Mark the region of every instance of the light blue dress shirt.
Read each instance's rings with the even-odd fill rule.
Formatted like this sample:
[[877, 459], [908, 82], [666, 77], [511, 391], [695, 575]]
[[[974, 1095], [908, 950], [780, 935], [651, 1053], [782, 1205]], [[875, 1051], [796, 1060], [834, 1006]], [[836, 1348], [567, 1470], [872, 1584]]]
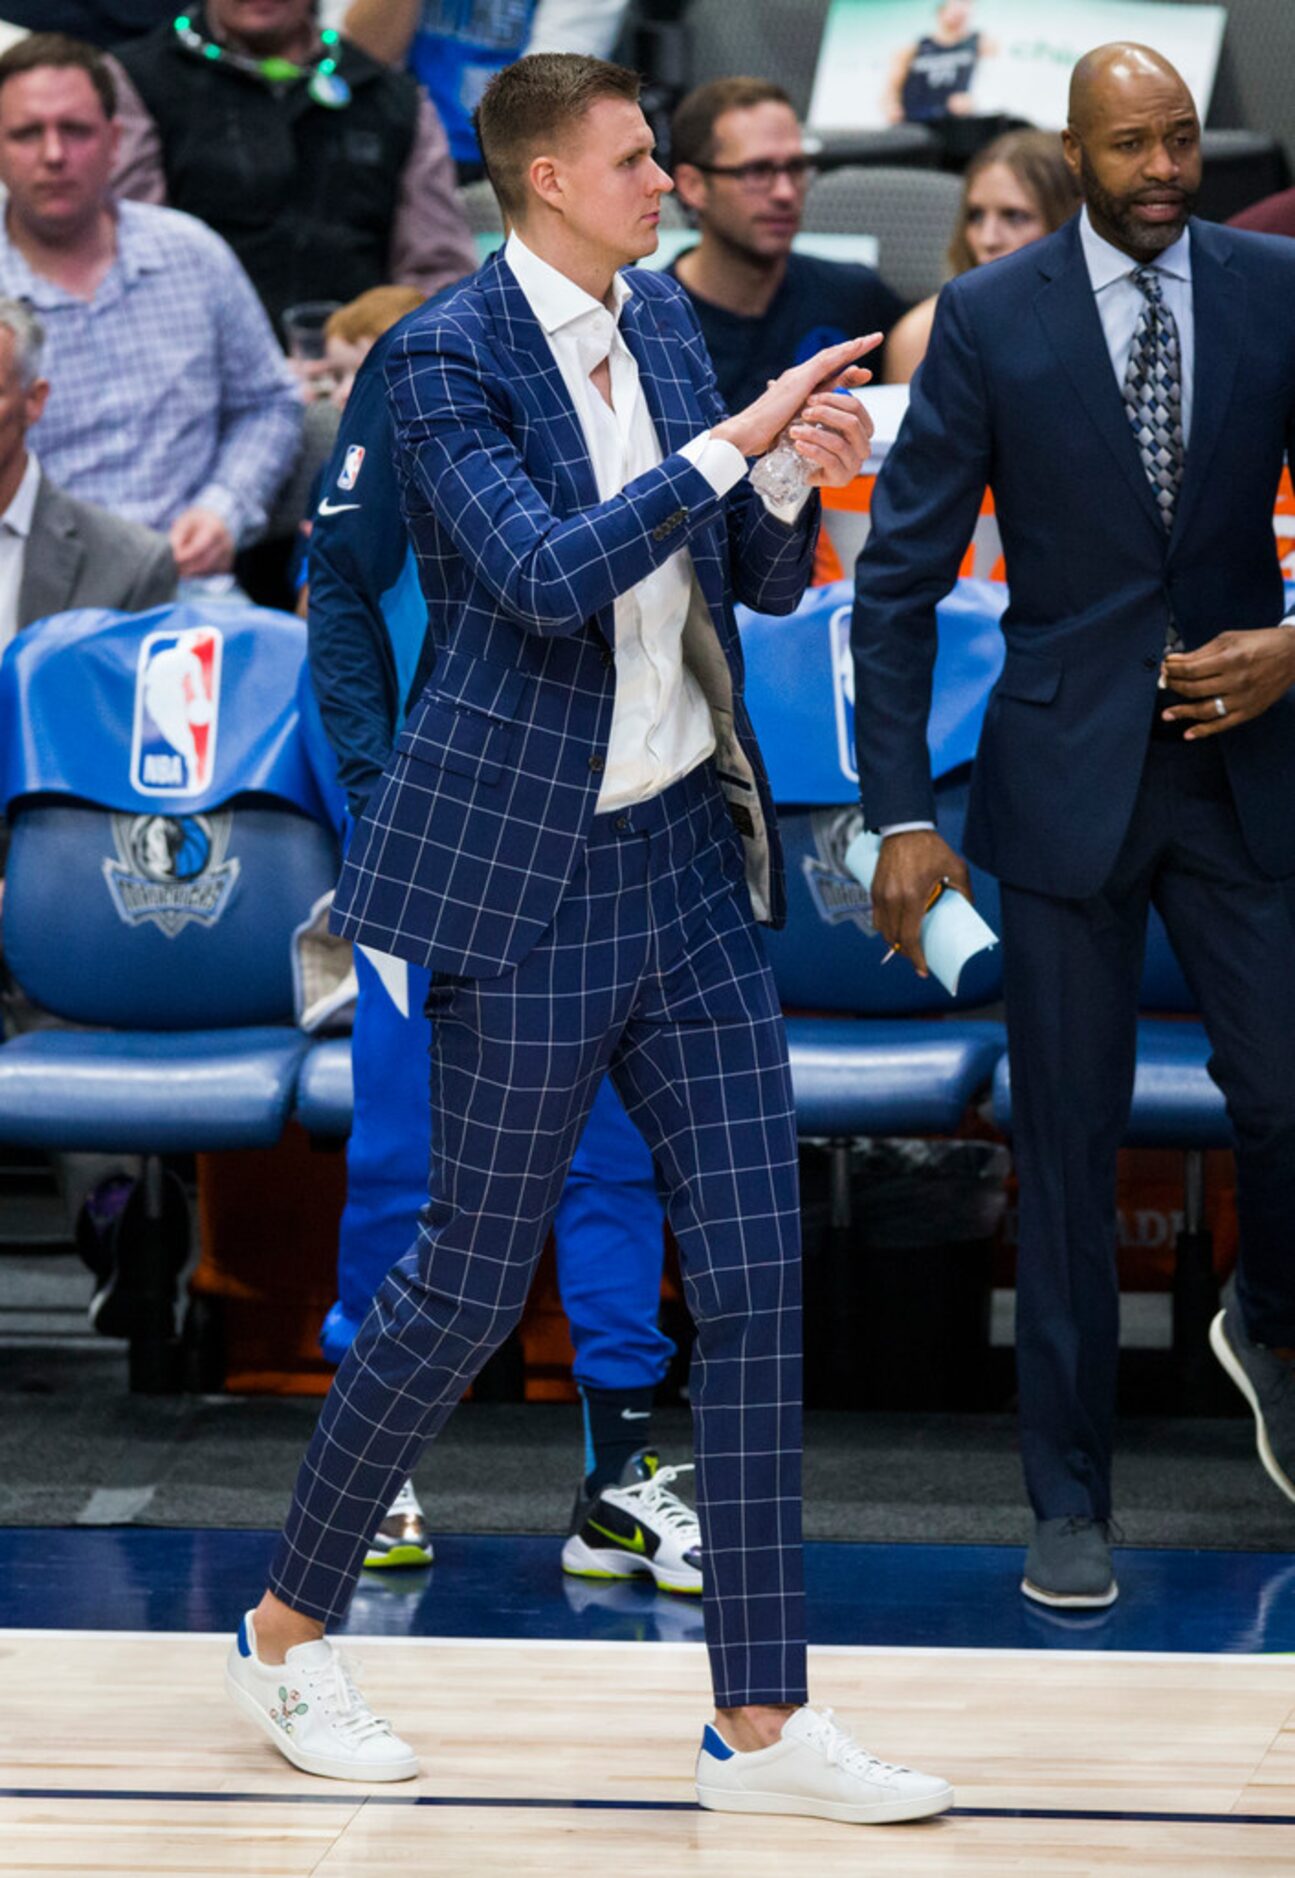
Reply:
[[[1147, 298], [1131, 279], [1140, 264], [1101, 237], [1092, 226], [1086, 205], [1080, 214], [1080, 241], [1118, 387], [1122, 391], [1134, 334]], [[1162, 277], [1163, 302], [1172, 314], [1178, 330], [1182, 379], [1182, 412], [1184, 443], [1190, 443], [1195, 348], [1190, 236], [1187, 230], [1150, 264]]]

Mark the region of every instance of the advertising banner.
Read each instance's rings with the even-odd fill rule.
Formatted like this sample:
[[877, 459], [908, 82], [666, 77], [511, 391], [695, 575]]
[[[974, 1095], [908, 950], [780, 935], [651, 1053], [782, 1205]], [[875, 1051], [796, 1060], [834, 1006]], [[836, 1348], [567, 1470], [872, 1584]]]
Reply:
[[832, 0], [826, 21], [809, 114], [810, 125], [821, 130], [876, 129], [907, 122], [932, 122], [951, 116], [1008, 114], [1043, 128], [1060, 129], [1065, 123], [1069, 75], [1079, 56], [1111, 40], [1131, 40], [1154, 47], [1174, 63], [1191, 90], [1203, 121], [1210, 101], [1226, 18], [1225, 6], [1170, 4], [1154, 0], [1053, 0], [1044, 8], [1033, 0], [853, 0]]

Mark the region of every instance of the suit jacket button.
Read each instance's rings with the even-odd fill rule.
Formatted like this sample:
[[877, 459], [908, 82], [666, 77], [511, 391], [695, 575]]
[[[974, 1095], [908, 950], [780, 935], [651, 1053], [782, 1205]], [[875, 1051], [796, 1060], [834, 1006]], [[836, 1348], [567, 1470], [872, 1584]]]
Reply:
[[614, 664], [614, 652], [609, 648], [605, 648], [602, 653], [602, 664], [604, 668], [611, 668]]
[[1144, 670], [1151, 671], [1157, 670], [1161, 662], [1158, 656], [1150, 655], [1146, 655], [1142, 662]]
[[605, 760], [601, 755], [595, 754], [588, 759], [588, 766], [590, 770], [595, 773], [599, 773], [603, 771], [605, 767]]

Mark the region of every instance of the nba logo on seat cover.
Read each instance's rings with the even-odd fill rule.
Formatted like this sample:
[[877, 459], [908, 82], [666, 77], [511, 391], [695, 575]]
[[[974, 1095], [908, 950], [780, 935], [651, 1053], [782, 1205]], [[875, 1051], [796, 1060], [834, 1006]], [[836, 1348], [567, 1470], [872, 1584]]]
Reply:
[[357, 483], [365, 455], [365, 446], [356, 444], [349, 447], [346, 452], [342, 469], [337, 479], [337, 487], [344, 491], [351, 491]]
[[199, 795], [211, 785], [218, 729], [223, 635], [216, 627], [205, 626], [183, 631], [161, 631], [148, 634], [141, 646], [137, 670], [130, 778], [132, 788], [141, 795]]
[[841, 773], [849, 782], [857, 784], [858, 776], [855, 740], [855, 723], [854, 665], [850, 647], [852, 606], [845, 605], [833, 611], [829, 623], [830, 649], [838, 761]]

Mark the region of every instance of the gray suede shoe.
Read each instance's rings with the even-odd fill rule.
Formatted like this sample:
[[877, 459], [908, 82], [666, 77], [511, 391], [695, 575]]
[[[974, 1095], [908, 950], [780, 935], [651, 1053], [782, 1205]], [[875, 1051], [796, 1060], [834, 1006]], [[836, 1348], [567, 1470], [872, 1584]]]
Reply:
[[1110, 1523], [1072, 1515], [1059, 1519], [1037, 1520], [1020, 1588], [1026, 1597], [1053, 1608], [1089, 1608], [1110, 1606], [1118, 1596], [1109, 1549]]
[[1257, 1452], [1266, 1472], [1286, 1497], [1295, 1502], [1295, 1364], [1249, 1338], [1233, 1286], [1229, 1285], [1224, 1293], [1224, 1306], [1210, 1328], [1210, 1342], [1216, 1357], [1246, 1399], [1255, 1417]]

